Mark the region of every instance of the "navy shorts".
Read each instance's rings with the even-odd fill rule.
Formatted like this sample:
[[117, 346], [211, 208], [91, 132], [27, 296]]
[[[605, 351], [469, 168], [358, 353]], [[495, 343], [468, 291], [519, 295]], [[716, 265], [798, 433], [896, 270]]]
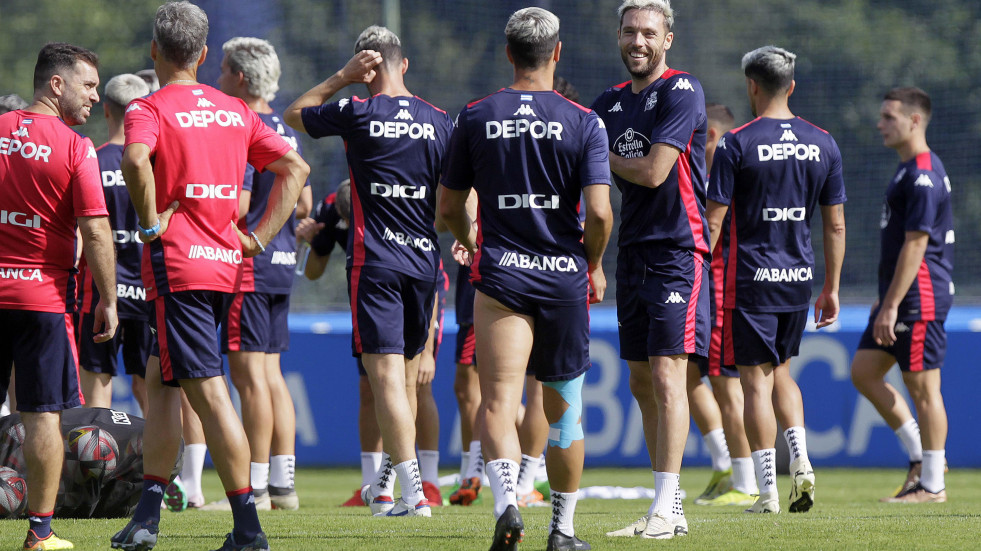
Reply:
[[723, 376], [728, 377], [739, 377], [738, 370], [734, 365], [726, 365], [722, 360], [722, 346], [723, 332], [722, 327], [713, 326], [711, 329], [709, 352], [708, 357], [700, 356], [691, 356], [696, 362], [702, 377], [708, 376], [713, 377]]
[[741, 309], [726, 309], [723, 327], [723, 362], [729, 365], [753, 366], [769, 363], [776, 367], [799, 353], [799, 347], [806, 324], [808, 311], [806, 309], [792, 312], [747, 312]]
[[149, 322], [145, 320], [127, 319], [120, 319], [114, 339], [103, 343], [95, 343], [92, 339], [93, 334], [94, 315], [82, 313], [80, 317], [80, 332], [78, 338], [79, 361], [83, 370], [95, 373], [105, 373], [115, 377], [118, 373], [118, 358], [120, 347], [122, 350], [125, 373], [145, 377], [146, 364], [149, 357], [153, 339]]
[[589, 347], [589, 319], [588, 304], [585, 299], [580, 304], [564, 305], [549, 304], [522, 298], [481, 285], [477, 289], [517, 313], [532, 317], [534, 324], [534, 338], [526, 375], [534, 375], [538, 381], [551, 382], [572, 380], [586, 372], [590, 368]]
[[436, 289], [436, 280], [427, 281], [406, 275], [390, 269], [367, 266], [361, 266], [348, 269], [348, 281], [353, 323], [352, 340], [352, 354], [401, 354], [410, 360], [424, 350], [435, 301]]
[[459, 325], [456, 342], [456, 346], [455, 363], [461, 365], [472, 366], [476, 365], [476, 342], [473, 324], [468, 324], [464, 325]]
[[288, 319], [290, 294], [276, 294], [256, 292], [236, 293], [232, 298], [227, 315], [227, 323], [222, 324], [222, 352], [226, 354], [230, 351], [261, 352], [268, 354], [277, 354], [289, 349]]
[[878, 312], [877, 308], [870, 317], [868, 325], [859, 342], [858, 349], [867, 349], [882, 350], [895, 358], [903, 372], [916, 372], [933, 369], [939, 369], [944, 363], [946, 352], [947, 338], [943, 321], [916, 321], [898, 322], [894, 328], [896, 342], [890, 346], [881, 346], [876, 343], [873, 336], [873, 323]]
[[15, 391], [18, 410], [24, 412], [40, 412], [59, 411], [79, 406], [83, 403], [78, 378], [78, 367], [72, 314], [0, 309], [0, 396], [6, 396], [12, 367], [16, 366], [16, 386]]
[[687, 250], [658, 248], [650, 246], [630, 246], [621, 248], [618, 255], [616, 277], [617, 286], [616, 295], [621, 358], [628, 361], [647, 361], [652, 356], [667, 356], [685, 354], [707, 355], [710, 336], [709, 262], [701, 256]]
[[190, 291], [174, 292], [159, 296], [151, 302], [151, 323], [156, 335], [150, 355], [160, 357], [161, 379], [164, 384], [171, 386], [179, 386], [179, 379], [205, 378], [224, 375], [222, 359], [220, 350], [218, 329], [223, 320], [234, 295], [216, 291], [196, 290]]

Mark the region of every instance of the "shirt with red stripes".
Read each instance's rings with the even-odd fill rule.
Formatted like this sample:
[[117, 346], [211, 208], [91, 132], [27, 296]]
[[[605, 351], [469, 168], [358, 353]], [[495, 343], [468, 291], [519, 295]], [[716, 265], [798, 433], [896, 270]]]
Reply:
[[232, 293], [240, 290], [241, 243], [233, 225], [238, 219], [240, 193], [247, 163], [259, 171], [289, 152], [292, 148], [240, 99], [228, 96], [207, 85], [168, 85], [147, 97], [134, 100], [127, 109], [125, 117], [126, 146], [141, 142], [149, 147], [153, 164], [157, 208], [162, 211], [175, 200], [181, 204], [171, 219], [167, 231], [144, 248], [142, 270], [148, 300], [172, 292], [191, 290], [209, 290]]
[[76, 133], [58, 117], [19, 110], [0, 115], [0, 243], [0, 308], [57, 313], [73, 312], [75, 308], [75, 281], [76, 217], [108, 216], [100, 182], [96, 151], [89, 139]]
[[428, 281], [435, 281], [440, 252], [435, 229], [435, 191], [440, 178], [443, 159], [452, 130], [452, 121], [446, 113], [417, 97], [393, 97], [379, 94], [367, 99], [352, 97], [319, 106], [304, 108], [301, 113], [304, 128], [313, 138], [338, 135], [344, 139], [351, 180], [351, 227], [349, 238], [347, 267], [373, 266], [390, 269]]
[[618, 241], [620, 247], [641, 244], [652, 244], [695, 251], [707, 255], [709, 233], [704, 215], [706, 174], [704, 154], [707, 129], [704, 94], [699, 81], [689, 73], [668, 69], [656, 80], [639, 93], [633, 93], [630, 81], [609, 88], [596, 99], [592, 107], [605, 123], [612, 153], [629, 159], [649, 155], [652, 144], [663, 143], [679, 149], [681, 154], [666, 180], [658, 188], [648, 188], [630, 182], [614, 173], [614, 181], [623, 194]]
[[952, 280], [954, 236], [950, 181], [938, 156], [928, 151], [900, 164], [886, 191], [881, 220], [881, 257], [879, 267], [879, 299], [884, 297], [895, 273], [900, 251], [906, 239], [906, 232], [924, 232], [929, 235], [926, 251], [915, 280], [899, 305], [897, 321], [922, 321], [945, 320], [953, 301], [954, 287]]
[[834, 139], [829, 133], [798, 117], [791, 119], [759, 118], [727, 133], [721, 138], [715, 153], [707, 199], [730, 206], [728, 223], [723, 227], [725, 267], [724, 307], [760, 312], [790, 312], [808, 308], [814, 281], [814, 257], [811, 241], [810, 222], [817, 207], [840, 204], [846, 201], [840, 152]]

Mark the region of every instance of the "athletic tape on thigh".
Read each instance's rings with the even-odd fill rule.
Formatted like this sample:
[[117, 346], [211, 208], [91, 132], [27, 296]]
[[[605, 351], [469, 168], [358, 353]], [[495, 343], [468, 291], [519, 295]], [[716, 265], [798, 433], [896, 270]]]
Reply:
[[584, 374], [571, 380], [554, 382], [543, 382], [543, 385], [555, 389], [569, 406], [557, 422], [550, 424], [548, 439], [548, 445], [565, 449], [570, 447], [573, 442], [584, 438], [584, 433], [580, 421], [582, 409], [582, 388], [585, 375]]

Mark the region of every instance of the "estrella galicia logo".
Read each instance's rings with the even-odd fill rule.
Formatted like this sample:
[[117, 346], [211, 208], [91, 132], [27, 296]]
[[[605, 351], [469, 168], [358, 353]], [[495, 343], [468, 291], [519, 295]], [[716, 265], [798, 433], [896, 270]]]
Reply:
[[630, 158], [643, 157], [649, 150], [651, 145], [650, 141], [647, 137], [629, 127], [626, 131], [615, 140], [612, 148], [613, 152], [622, 157]]

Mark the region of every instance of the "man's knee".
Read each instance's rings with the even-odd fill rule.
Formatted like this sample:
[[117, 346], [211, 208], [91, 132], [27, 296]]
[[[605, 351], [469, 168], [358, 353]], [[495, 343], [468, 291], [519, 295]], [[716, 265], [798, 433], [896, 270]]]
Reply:
[[[568, 449], [574, 442], [585, 439], [581, 423], [582, 405], [582, 387], [585, 375], [580, 375], [574, 379], [566, 381], [550, 382], [542, 382], [543, 386], [555, 391], [567, 405], [564, 412], [559, 415], [555, 406], [546, 408], [549, 422], [548, 446]], [[546, 400], [547, 403], [553, 400]]]

